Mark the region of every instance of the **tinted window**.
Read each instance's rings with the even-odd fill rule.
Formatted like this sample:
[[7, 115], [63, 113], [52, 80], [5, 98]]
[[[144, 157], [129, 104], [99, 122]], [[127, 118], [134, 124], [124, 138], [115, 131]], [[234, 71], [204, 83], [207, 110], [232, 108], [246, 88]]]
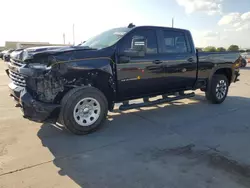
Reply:
[[163, 52], [166, 53], [187, 53], [188, 51], [187, 45], [186, 41], [185, 36], [182, 32], [172, 31], [163, 31], [164, 41], [164, 47]]
[[155, 31], [151, 30], [141, 30], [134, 32], [128, 35], [123, 42], [123, 43], [121, 47], [121, 51], [123, 51], [131, 48], [132, 37], [133, 38], [135, 36], [141, 36], [145, 37], [147, 46], [146, 53], [149, 54], [154, 54], [158, 53], [157, 44], [157, 40]]

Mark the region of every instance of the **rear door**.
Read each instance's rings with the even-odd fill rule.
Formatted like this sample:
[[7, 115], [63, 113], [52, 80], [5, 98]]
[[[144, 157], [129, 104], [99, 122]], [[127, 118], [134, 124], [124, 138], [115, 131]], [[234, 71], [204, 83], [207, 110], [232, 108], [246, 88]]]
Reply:
[[[163, 62], [159, 61], [158, 56], [159, 58], [159, 52], [157, 38], [156, 30], [152, 29], [136, 28], [130, 33], [121, 40], [118, 45], [118, 57], [117, 68], [118, 92], [121, 100], [132, 98], [141, 97], [150, 94], [157, 93], [161, 91], [164, 84], [165, 72]], [[141, 36], [145, 37], [147, 46], [145, 56], [141, 57], [127, 57], [130, 61], [124, 62], [120, 59], [122, 52], [132, 47], [131, 44], [133, 36]]]
[[182, 30], [168, 29], [162, 29], [160, 34], [161, 42], [161, 47], [162, 51], [160, 53], [161, 59], [165, 61], [166, 83], [166, 88], [169, 90], [183, 89], [188, 88], [192, 88], [196, 81], [197, 66], [197, 62], [196, 53], [193, 47], [193, 42], [190, 35], [186, 32]]

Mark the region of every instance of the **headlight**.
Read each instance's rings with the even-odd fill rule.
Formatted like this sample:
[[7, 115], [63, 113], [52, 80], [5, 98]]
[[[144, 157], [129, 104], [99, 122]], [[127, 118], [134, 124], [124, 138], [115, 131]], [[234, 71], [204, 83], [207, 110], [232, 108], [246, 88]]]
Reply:
[[32, 63], [28, 65], [29, 68], [40, 69], [49, 69], [51, 68], [46, 66], [48, 65], [37, 63]]

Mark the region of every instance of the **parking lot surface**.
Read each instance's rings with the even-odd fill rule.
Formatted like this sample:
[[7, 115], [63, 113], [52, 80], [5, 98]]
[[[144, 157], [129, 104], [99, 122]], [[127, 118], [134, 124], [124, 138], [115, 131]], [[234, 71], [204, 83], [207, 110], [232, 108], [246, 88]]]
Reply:
[[231, 85], [228, 97], [224, 103], [220, 105], [209, 104], [205, 99], [203, 93], [198, 91], [196, 97], [146, 108], [121, 112], [117, 110], [110, 114], [103, 128], [92, 134], [85, 136], [76, 136], [69, 133], [61, 127], [47, 123], [43, 124], [36, 123], [23, 119], [19, 108], [14, 107], [15, 103], [8, 95], [8, 86], [9, 80], [5, 73], [5, 63], [0, 60], [0, 187], [34, 187], [38, 188], [57, 187], [130, 188], [140, 188], [144, 187], [155, 188], [188, 188], [239, 188], [250, 187], [250, 151], [249, 147], [250, 137], [250, 66], [241, 70], [240, 82]]

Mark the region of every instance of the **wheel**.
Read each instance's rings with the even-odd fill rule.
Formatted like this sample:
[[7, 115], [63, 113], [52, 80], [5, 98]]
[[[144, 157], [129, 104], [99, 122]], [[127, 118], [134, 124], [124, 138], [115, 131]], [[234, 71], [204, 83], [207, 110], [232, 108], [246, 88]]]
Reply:
[[82, 135], [90, 133], [96, 130], [101, 126], [107, 115], [108, 109], [108, 103], [106, 98], [102, 92], [95, 88], [91, 87], [84, 87], [82, 88], [78, 88], [70, 90], [64, 97], [62, 100], [62, 108], [59, 117], [59, 119], [66, 128], [73, 134]]
[[229, 83], [227, 77], [224, 75], [220, 75], [218, 74], [213, 76], [212, 81], [210, 87], [206, 92], [206, 96], [207, 100], [211, 102], [211, 103], [218, 104], [222, 103], [226, 98], [228, 93]]
[[[64, 106], [68, 99], [72, 94], [73, 93], [74, 93], [79, 90], [83, 89], [83, 87], [79, 87], [75, 88], [67, 92], [64, 96], [61, 101], [61, 106]], [[62, 110], [61, 110], [58, 118], [57, 121], [59, 124], [63, 125], [65, 124], [63, 118]]]

